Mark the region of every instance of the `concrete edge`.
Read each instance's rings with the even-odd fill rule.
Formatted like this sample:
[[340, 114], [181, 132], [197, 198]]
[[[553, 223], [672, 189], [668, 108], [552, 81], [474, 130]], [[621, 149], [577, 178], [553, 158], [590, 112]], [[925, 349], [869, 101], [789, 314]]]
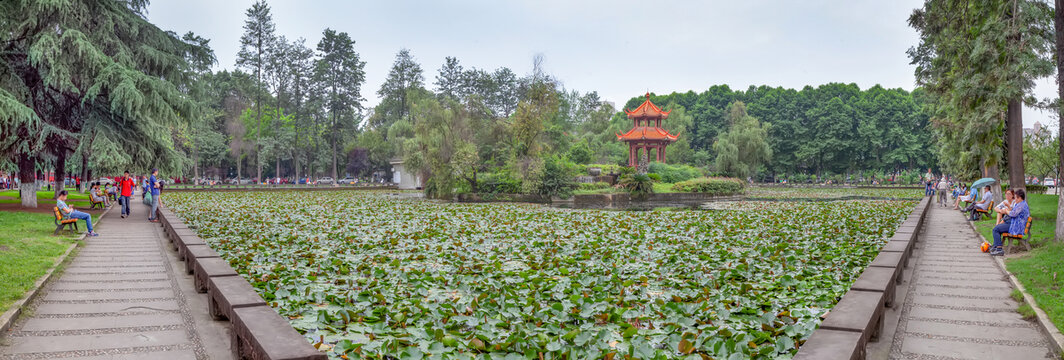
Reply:
[[[929, 197], [923, 197], [909, 214], [898, 226], [895, 230], [907, 225], [915, 225], [915, 230], [909, 243], [913, 243], [919, 240], [919, 232], [923, 225], [932, 201]], [[819, 349], [811, 349], [803, 346], [798, 348], [798, 352], [793, 359], [802, 359], [811, 358], [810, 352], [816, 353]], [[904, 266], [912, 255], [912, 251], [904, 252], [898, 264]], [[863, 345], [859, 344], [858, 349], [862, 355], [861, 356], [865, 353], [867, 344]], [[871, 334], [866, 334], [862, 330], [860, 338], [870, 338]], [[817, 329], [810, 336], [811, 339], [821, 328], [818, 323]], [[852, 288], [842, 295], [844, 297], [852, 291], [859, 291]], [[904, 271], [904, 268], [898, 270], [899, 278]], [[882, 327], [885, 324], [881, 324], [872, 328]], [[885, 297], [887, 293], [879, 292]], [[862, 272], [857, 278], [864, 274], [864, 269]], [[808, 349], [804, 354], [802, 349]], [[886, 321], [885, 317], [879, 321]], [[897, 307], [898, 303], [893, 305]], [[878, 341], [884, 341], [883, 338]]]
[[177, 187], [163, 189], [164, 191], [171, 192], [187, 192], [210, 191], [268, 191], [301, 190], [320, 191], [347, 190], [363, 190], [367, 191], [376, 190], [399, 190], [397, 186], [338, 186], [334, 187], [320, 186], [313, 186], [303, 187], [292, 185], [270, 186], [258, 186], [235, 185], [231, 186]]
[[[0, 316], [0, 334], [5, 333], [11, 329], [22, 313], [24, 308], [35, 300], [37, 296], [43, 288], [43, 285], [49, 282], [59, 267], [67, 261], [69, 256], [74, 250], [80, 246], [88, 233], [83, 233], [74, 239], [74, 243], [72, 243], [60, 257], [55, 260], [50, 268], [36, 281], [31, 289], [20, 299], [12, 303], [11, 307]], [[97, 220], [97, 227], [101, 219], [110, 212], [113, 206], [104, 210], [104, 211]]]
[[[1039, 326], [1040, 330], [1051, 339], [1050, 345], [1055, 352], [1055, 356], [1061, 356], [1064, 351], [1064, 336], [1049, 319], [1047, 315], [1037, 304], [1034, 298], [1026, 290], [1015, 275], [1008, 271], [1004, 262], [1004, 258], [995, 256], [994, 261], [995, 265], [1007, 276], [1014, 289], [1020, 291], [1023, 296], [1025, 302], [1031, 306], [1036, 315], [1036, 322]], [[971, 221], [966, 221], [969, 226], [976, 234], [980, 242], [987, 242], [987, 239], [982, 235]]]
[[[187, 227], [179, 216], [160, 202], [159, 211], [160, 224], [164, 229], [164, 235], [175, 245], [183, 246], [184, 242], [180, 235], [173, 231], [166, 230], [178, 225]], [[269, 308], [278, 321], [288, 325], [291, 330], [286, 336], [297, 335], [301, 344], [306, 344], [303, 348], [298, 350], [308, 359], [326, 358], [327, 354], [318, 350], [291, 326], [290, 322], [279, 314], [263, 298], [264, 306]], [[239, 344], [243, 341], [254, 344], [267, 342], [271, 339], [262, 339], [254, 338], [256, 332], [248, 329], [240, 329], [237, 323], [231, 318], [227, 319], [233, 326], [232, 333], [233, 339], [232, 348], [239, 351]], [[254, 360], [271, 358], [276, 354], [265, 354], [253, 353], [250, 358]], [[255, 288], [238, 273], [222, 258], [206, 258], [210, 259], [221, 259], [232, 270], [236, 277], [247, 283], [253, 289]], [[208, 286], [205, 292], [210, 296], [208, 283], [210, 282], [210, 276], [204, 280], [204, 286]], [[198, 258], [191, 260], [195, 267], [199, 267]], [[192, 275], [194, 279], [202, 276], [197, 270]], [[232, 307], [226, 313], [235, 313], [237, 307]], [[245, 340], [246, 335], [255, 339]], [[213, 250], [205, 241], [204, 245]], [[208, 300], [209, 307], [212, 300]]]

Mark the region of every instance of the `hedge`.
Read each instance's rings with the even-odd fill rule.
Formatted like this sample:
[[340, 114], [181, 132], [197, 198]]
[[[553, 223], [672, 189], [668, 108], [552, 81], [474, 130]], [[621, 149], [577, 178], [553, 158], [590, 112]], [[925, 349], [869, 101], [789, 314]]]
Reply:
[[674, 184], [672, 188], [674, 191], [681, 192], [707, 193], [715, 195], [734, 195], [744, 193], [745, 184], [742, 180], [734, 178], [724, 178], [714, 177], [712, 178], [698, 178], [685, 181]]

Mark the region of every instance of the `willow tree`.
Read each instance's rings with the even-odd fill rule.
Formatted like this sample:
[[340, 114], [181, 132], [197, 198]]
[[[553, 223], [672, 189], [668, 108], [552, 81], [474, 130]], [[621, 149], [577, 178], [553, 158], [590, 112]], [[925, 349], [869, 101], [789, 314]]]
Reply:
[[[940, 139], [940, 157], [951, 172], [964, 173], [978, 167], [985, 176], [998, 178], [1005, 148], [1001, 145], [1007, 145], [1012, 186], [1023, 186], [1022, 127], [1020, 113], [1023, 99], [1033, 100], [1032, 92], [1035, 79], [1052, 74], [1053, 66], [1050, 55], [1053, 31], [1051, 20], [1053, 11], [1045, 2], [1036, 0], [995, 0], [989, 1], [927, 0], [923, 8], [914, 10], [908, 23], [920, 32], [920, 43], [908, 52], [916, 67], [916, 81], [936, 97], [934, 125]], [[1008, 142], [1002, 142], [1007, 132]]]
[[[0, 143], [0, 154], [18, 159], [23, 207], [36, 207], [34, 167], [38, 158], [50, 157], [64, 162], [72, 150], [82, 151], [83, 164], [94, 155], [92, 149], [102, 147], [106, 156], [128, 156], [120, 159], [132, 166], [158, 167], [168, 170], [179, 170], [185, 157], [173, 147], [173, 129], [198, 110], [181, 87], [192, 79], [189, 59], [213, 60], [213, 55], [204, 43], [186, 40], [171, 32], [163, 31], [147, 21], [143, 14], [147, 0], [101, 1], [76, 0], [60, 2], [40, 0], [0, 1], [0, 32], [6, 39], [0, 43]], [[59, 184], [65, 174], [57, 174]]]

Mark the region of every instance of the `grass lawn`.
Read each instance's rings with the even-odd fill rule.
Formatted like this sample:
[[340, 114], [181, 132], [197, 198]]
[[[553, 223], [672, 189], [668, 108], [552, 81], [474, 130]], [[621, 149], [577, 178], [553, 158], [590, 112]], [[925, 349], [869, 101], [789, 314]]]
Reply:
[[[1039, 307], [1043, 309], [1058, 329], [1064, 329], [1064, 269], [1060, 265], [1061, 259], [1064, 259], [1064, 243], [1053, 242], [1058, 196], [1050, 195], [1030, 194], [1028, 202], [1034, 221], [1032, 225], [1030, 242], [1034, 248], [1030, 254], [1006, 260], [1006, 266], [1020, 281], [1026, 289], [1035, 299]], [[992, 241], [992, 230], [994, 219], [977, 221], [976, 227], [988, 241]]]
[[66, 250], [75, 241], [72, 235], [54, 236], [53, 215], [22, 212], [0, 212], [0, 313], [6, 311], [16, 300], [20, 299]]
[[[78, 193], [72, 188], [68, 190], [68, 200], [88, 200], [88, 195], [86, 194]], [[54, 195], [54, 191], [37, 191], [37, 200], [52, 200]], [[5, 196], [13, 198], [16, 200], [19, 199], [19, 190], [6, 190], [4, 191], [0, 191], [0, 196]]]

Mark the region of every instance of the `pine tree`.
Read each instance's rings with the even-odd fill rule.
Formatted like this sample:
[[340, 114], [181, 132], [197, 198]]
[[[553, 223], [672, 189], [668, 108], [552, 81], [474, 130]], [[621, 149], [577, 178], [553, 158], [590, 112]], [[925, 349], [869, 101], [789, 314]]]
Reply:
[[236, 65], [254, 72], [258, 86], [255, 103], [257, 117], [260, 121], [256, 130], [255, 153], [257, 173], [256, 181], [262, 182], [261, 142], [262, 94], [265, 90], [263, 83], [264, 71], [266, 70], [269, 53], [275, 41], [275, 28], [268, 4], [263, 0], [258, 0], [246, 12], [247, 17], [244, 27], [244, 33], [241, 37], [241, 48], [237, 55]]
[[409, 91], [422, 88], [424, 80], [421, 67], [413, 58], [407, 48], [399, 51], [387, 78], [376, 94], [382, 98], [381, 102], [375, 109], [370, 125], [374, 127], [382, 127], [386, 128], [409, 113], [410, 103], [408, 96]]
[[317, 46], [319, 57], [315, 63], [314, 81], [320, 92], [327, 116], [329, 129], [328, 135], [332, 161], [332, 176], [334, 180], [338, 178], [337, 169], [338, 143], [343, 139], [346, 131], [357, 128], [357, 115], [362, 108], [361, 104], [362, 98], [360, 92], [361, 86], [365, 81], [364, 62], [360, 60], [358, 53], [354, 49], [354, 42], [346, 32], [339, 32], [326, 28]]
[[[81, 151], [83, 175], [89, 159], [101, 163], [127, 163], [131, 166], [156, 167], [175, 171], [183, 166], [186, 158], [173, 145], [173, 130], [200, 110], [184, 91], [194, 78], [191, 63], [213, 62], [213, 53], [193, 35], [183, 37], [161, 30], [146, 21], [143, 14], [147, 1], [69, 1], [63, 2], [26, 0], [0, 3], [0, 32], [9, 38], [0, 47], [0, 125], [0, 153], [5, 158], [18, 158], [23, 206], [35, 207], [34, 185], [36, 165], [40, 162], [52, 162], [63, 174], [71, 151]], [[62, 174], [57, 174], [57, 183], [62, 183]]]

